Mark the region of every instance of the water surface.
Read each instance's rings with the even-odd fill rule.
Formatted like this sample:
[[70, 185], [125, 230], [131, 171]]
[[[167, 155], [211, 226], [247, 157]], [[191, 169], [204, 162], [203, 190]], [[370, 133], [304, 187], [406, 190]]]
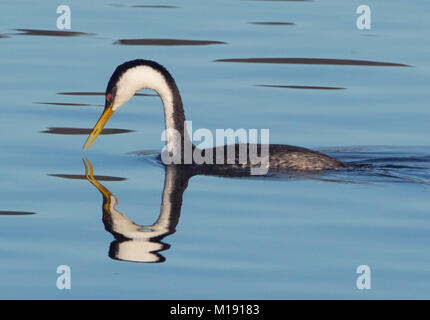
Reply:
[[[2, 1], [0, 38], [1, 98], [0, 139], [0, 221], [0, 298], [233, 299], [344, 298], [362, 299], [430, 298], [430, 147], [429, 35], [428, 1], [399, 2], [370, 0], [366, 4], [372, 8], [372, 30], [360, 31], [355, 26], [357, 3], [346, 1], [220, 1], [203, 3], [195, 0], [143, 3], [135, 0], [120, 6], [99, 1], [72, 3], [72, 31], [56, 30], [56, 1], [44, 1], [35, 6], [28, 2]], [[249, 178], [226, 178], [169, 171], [156, 160], [162, 147], [163, 113], [160, 99], [149, 91], [141, 92], [112, 117], [104, 133], [122, 133], [101, 135], [87, 153], [81, 149], [88, 133], [101, 114], [108, 79], [118, 64], [136, 58], [153, 59], [164, 65], [175, 77], [183, 99], [187, 118], [193, 121], [193, 129], [270, 128], [270, 143], [298, 145], [313, 148], [361, 166], [353, 170], [306, 174], [288, 173]], [[363, 264], [372, 267], [372, 290], [356, 289], [356, 267]], [[68, 265], [72, 273], [72, 290], [57, 290], [57, 266]], [[136, 45], [114, 45], [117, 40], [138, 40]], [[169, 197], [181, 194], [182, 202]], [[104, 205], [110, 201], [116, 211]], [[294, 25], [273, 24], [291, 21]]]

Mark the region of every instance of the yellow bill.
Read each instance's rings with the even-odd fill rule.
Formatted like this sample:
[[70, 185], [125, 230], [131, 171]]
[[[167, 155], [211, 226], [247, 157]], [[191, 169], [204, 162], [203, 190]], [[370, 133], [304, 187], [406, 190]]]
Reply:
[[107, 122], [114, 112], [112, 108], [113, 104], [111, 103], [104, 111], [103, 113], [94, 127], [91, 133], [87, 139], [83, 147], [83, 149], [88, 150], [88, 149], [100, 133]]

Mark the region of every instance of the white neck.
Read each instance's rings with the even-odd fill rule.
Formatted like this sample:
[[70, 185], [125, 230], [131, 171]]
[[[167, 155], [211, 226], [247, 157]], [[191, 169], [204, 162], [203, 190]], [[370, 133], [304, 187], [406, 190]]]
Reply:
[[[189, 136], [184, 124], [185, 118], [181, 98], [173, 78], [170, 84], [161, 72], [149, 66], [142, 65], [128, 69], [120, 78], [116, 86], [117, 90], [115, 96], [113, 107], [114, 112], [124, 104], [139, 90], [144, 89], [151, 89], [157, 92], [161, 99], [164, 107], [165, 125], [167, 133], [173, 129], [180, 133], [182, 140], [187, 139], [190, 141]], [[178, 142], [173, 135], [167, 134], [166, 137], [168, 151], [173, 153]]]

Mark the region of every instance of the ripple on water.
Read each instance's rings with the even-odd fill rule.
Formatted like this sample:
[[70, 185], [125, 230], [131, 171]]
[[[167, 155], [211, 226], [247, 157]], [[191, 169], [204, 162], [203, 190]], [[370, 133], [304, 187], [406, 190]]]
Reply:
[[33, 102], [36, 104], [52, 105], [59, 106], [96, 106], [101, 107], [104, 105], [98, 104], [89, 104], [73, 103], [55, 102]]
[[262, 25], [280, 26], [292, 26], [296, 24], [292, 22], [249, 22], [249, 24]]
[[220, 41], [200, 40], [194, 40], [172, 39], [159, 39], [153, 38], [155, 39], [121, 39], [113, 43], [115, 44], [126, 45], [136, 45], [159, 46], [184, 46], [205, 45], [228, 44], [225, 42]]
[[165, 9], [176, 8], [180, 8], [179, 6], [167, 5], [133, 5], [130, 7], [137, 8], [148, 8]]
[[79, 32], [73, 31], [52, 30], [48, 30], [28, 29], [19, 29], [21, 28], [13, 30], [21, 32], [14, 35], [20, 35], [41, 36], [50, 36], [69, 37], [81, 36], [90, 35], [96, 35], [92, 33]]
[[[49, 176], [66, 179], [79, 180], [87, 180], [87, 178], [85, 175], [73, 174], [46, 174]], [[94, 175], [94, 179], [101, 181], [123, 181], [127, 180], [126, 178], [122, 177], [111, 176], [99, 175]]]
[[338, 87], [320, 86], [312, 86], [292, 85], [268, 85], [261, 84], [255, 86], [263, 87], [280, 88], [297, 89], [301, 89], [308, 90], [306, 89], [313, 90], [342, 90], [347, 88], [342, 87]]
[[356, 182], [363, 183], [413, 183], [425, 185], [430, 185], [430, 148], [426, 147], [417, 148], [407, 147], [398, 148], [366, 147], [361, 146], [359, 147], [351, 147], [327, 148], [321, 151], [326, 153], [342, 161], [357, 165], [358, 167], [351, 170], [326, 172], [325, 175]]
[[[104, 96], [105, 94], [105, 92], [60, 92], [56, 94], [63, 95], [71, 95], [76, 96], [74, 95], [81, 96]], [[153, 94], [135, 93], [135, 96], [157, 96], [159, 95]]]
[[37, 214], [35, 212], [31, 212], [17, 211], [0, 211], [0, 216], [7, 216], [5, 215], [14, 216], [31, 215]]
[[218, 59], [214, 62], [224, 62], [247, 63], [257, 63], [280, 64], [296, 64], [319, 65], [339, 65], [362, 66], [390, 66], [407, 67], [411, 67], [409, 65], [398, 63], [384, 62], [363, 60], [341, 59], [315, 58], [234, 58], [230, 59]]
[[[93, 129], [89, 128], [80, 128], [60, 127], [49, 127], [48, 130], [42, 131], [40, 132], [43, 133], [53, 134], [70, 135], [87, 135], [91, 133]], [[125, 129], [107, 128], [109, 129], [104, 129], [99, 133], [102, 135], [120, 134], [125, 133], [134, 132], [134, 130]]]

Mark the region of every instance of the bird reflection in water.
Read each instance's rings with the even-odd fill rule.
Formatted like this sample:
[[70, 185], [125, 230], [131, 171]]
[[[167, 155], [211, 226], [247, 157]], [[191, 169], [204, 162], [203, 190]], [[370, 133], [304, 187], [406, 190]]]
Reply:
[[180, 166], [165, 166], [165, 177], [160, 214], [156, 222], [149, 226], [137, 225], [126, 216], [115, 208], [118, 203], [117, 198], [104, 186], [94, 178], [93, 169], [92, 165], [88, 159], [84, 159], [85, 175], [89, 182], [99, 190], [103, 197], [102, 212], [103, 213], [102, 220], [106, 230], [114, 236], [115, 240], [111, 243], [109, 251], [109, 257], [113, 259], [136, 262], [165, 262], [165, 257], [159, 252], [169, 249], [170, 245], [162, 242], [163, 238], [174, 233], [179, 220], [182, 202], [182, 196], [188, 184], [188, 181], [191, 176], [188, 168]]

